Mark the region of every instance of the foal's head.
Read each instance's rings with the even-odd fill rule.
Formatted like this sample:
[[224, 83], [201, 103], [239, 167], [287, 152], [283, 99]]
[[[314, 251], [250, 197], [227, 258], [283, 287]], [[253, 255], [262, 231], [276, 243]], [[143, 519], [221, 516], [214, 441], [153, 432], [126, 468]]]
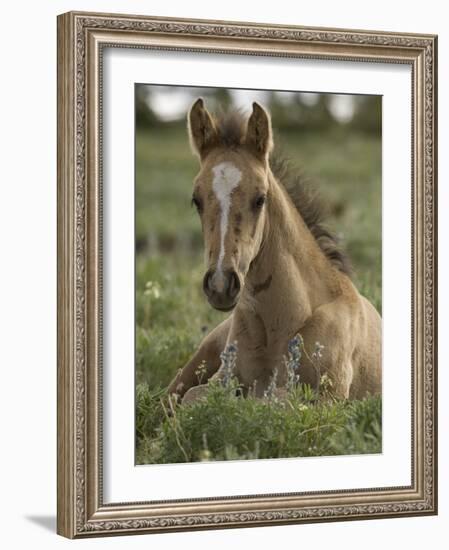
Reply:
[[263, 108], [256, 103], [243, 131], [235, 132], [231, 139], [206, 109], [201, 98], [193, 104], [188, 117], [189, 132], [192, 146], [200, 160], [200, 171], [195, 179], [192, 200], [198, 211], [202, 224], [207, 269], [203, 282], [204, 291], [210, 303], [214, 308], [225, 311], [233, 309], [237, 303], [251, 262], [257, 255], [263, 240], [266, 215], [266, 203], [269, 185], [268, 180], [269, 165], [268, 156], [272, 147], [272, 136], [269, 116]]

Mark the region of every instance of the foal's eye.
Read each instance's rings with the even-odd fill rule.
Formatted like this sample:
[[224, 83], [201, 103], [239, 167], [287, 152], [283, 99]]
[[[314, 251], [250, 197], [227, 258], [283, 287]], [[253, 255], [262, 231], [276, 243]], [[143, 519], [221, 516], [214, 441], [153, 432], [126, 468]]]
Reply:
[[266, 196], [264, 195], [259, 195], [254, 201], [253, 205], [255, 210], [260, 210], [263, 206], [264, 205], [266, 200]]
[[193, 196], [191, 201], [192, 205], [196, 208], [198, 212], [201, 212], [202, 208], [202, 204], [200, 200], [200, 199], [196, 198], [198, 197]]

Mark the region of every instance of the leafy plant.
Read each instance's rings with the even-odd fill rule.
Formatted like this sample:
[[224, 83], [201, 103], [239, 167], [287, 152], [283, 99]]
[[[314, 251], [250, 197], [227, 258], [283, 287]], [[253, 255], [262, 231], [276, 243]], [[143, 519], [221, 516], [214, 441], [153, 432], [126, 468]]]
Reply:
[[[225, 375], [221, 380], [209, 381], [207, 393], [195, 402], [185, 405], [177, 405], [163, 397], [163, 392], [150, 392], [148, 386], [138, 386], [137, 403], [138, 463], [171, 463], [210, 460], [231, 460], [318, 456], [328, 456], [340, 454], [373, 453], [381, 451], [381, 400], [377, 397], [367, 398], [361, 401], [336, 400], [328, 397], [328, 382], [325, 378], [317, 391], [300, 382], [300, 374], [281, 396], [277, 397], [276, 375], [274, 375], [264, 398], [257, 398], [250, 394], [244, 398], [238, 393], [239, 383], [233, 373], [237, 350], [237, 346], [234, 342], [222, 352], [222, 362], [225, 368]], [[304, 343], [298, 334], [290, 343], [286, 364], [294, 372], [300, 371], [300, 350]]]

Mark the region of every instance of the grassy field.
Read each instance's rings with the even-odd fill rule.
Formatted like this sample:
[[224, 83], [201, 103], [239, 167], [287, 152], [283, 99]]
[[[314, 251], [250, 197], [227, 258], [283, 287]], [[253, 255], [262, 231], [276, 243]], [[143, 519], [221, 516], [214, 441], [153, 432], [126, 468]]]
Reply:
[[[292, 390], [285, 400], [237, 399], [229, 389], [213, 386], [206, 400], [168, 412], [165, 388], [179, 367], [185, 363], [204, 335], [227, 315], [211, 309], [203, 296], [200, 284], [204, 271], [200, 225], [195, 211], [190, 205], [192, 181], [199, 165], [190, 152], [185, 129], [181, 127], [163, 127], [150, 131], [138, 131], [136, 142], [136, 399], [136, 439], [138, 463], [168, 463], [209, 459], [218, 460], [379, 452], [381, 448], [381, 401], [375, 398], [349, 403], [317, 398], [306, 388]], [[355, 269], [354, 282], [381, 312], [381, 140], [370, 134], [357, 134], [340, 130], [327, 133], [290, 134], [274, 135], [282, 149], [317, 187], [329, 207], [329, 225], [338, 233], [350, 255]]]

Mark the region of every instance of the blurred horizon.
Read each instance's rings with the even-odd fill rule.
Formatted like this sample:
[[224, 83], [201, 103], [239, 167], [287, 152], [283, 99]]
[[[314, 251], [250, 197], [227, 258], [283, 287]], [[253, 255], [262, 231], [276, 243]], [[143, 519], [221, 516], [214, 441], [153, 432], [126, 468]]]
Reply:
[[189, 108], [197, 97], [203, 97], [209, 110], [213, 112], [222, 109], [234, 108], [250, 114], [252, 102], [257, 101], [270, 111], [275, 126], [284, 129], [302, 128], [308, 130], [318, 130], [348, 126], [364, 132], [376, 133], [381, 131], [381, 96], [309, 92], [218, 88], [208, 87], [170, 86], [143, 84], [136, 84], [136, 126], [140, 128], [169, 125], [177, 125], [184, 122]]

